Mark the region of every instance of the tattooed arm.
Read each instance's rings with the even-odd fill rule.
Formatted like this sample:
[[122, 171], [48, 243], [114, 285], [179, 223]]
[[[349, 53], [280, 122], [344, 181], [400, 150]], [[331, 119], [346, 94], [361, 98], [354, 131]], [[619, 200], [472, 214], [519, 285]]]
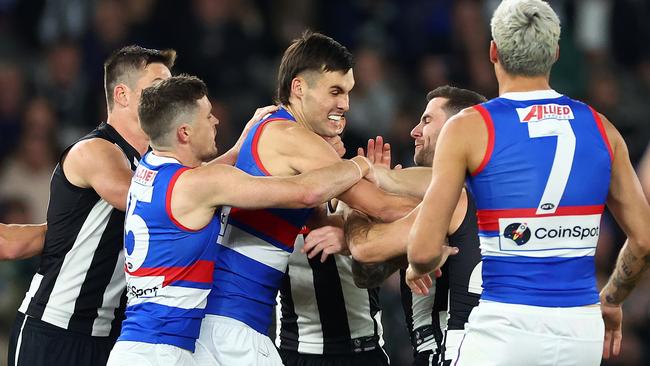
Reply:
[[613, 153], [610, 188], [607, 203], [608, 207], [628, 238], [620, 253], [614, 270], [607, 283], [600, 293], [601, 307], [605, 324], [605, 339], [603, 357], [608, 359], [611, 350], [615, 356], [619, 353], [622, 335], [621, 331], [622, 315], [621, 305], [633, 289], [650, 263], [650, 209], [644, 195], [638, 179], [630, 162], [627, 148], [620, 134], [606, 118], [601, 117], [607, 133]]
[[402, 255], [385, 262], [372, 264], [366, 264], [353, 260], [352, 267], [353, 278], [356, 286], [360, 288], [373, 288], [378, 287], [389, 277], [395, 272], [400, 269], [408, 266], [406, 255]]

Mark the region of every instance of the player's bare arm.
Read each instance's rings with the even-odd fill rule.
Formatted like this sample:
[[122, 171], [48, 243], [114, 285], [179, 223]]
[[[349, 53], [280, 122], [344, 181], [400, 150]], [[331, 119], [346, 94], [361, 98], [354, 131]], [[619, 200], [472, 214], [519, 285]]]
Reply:
[[63, 162], [63, 170], [67, 178], [73, 185], [83, 188], [92, 188], [98, 193], [100, 197], [117, 209], [122, 211], [126, 210], [126, 205], [128, 190], [133, 173], [123, 152], [115, 145], [103, 139], [95, 138], [77, 143], [66, 155]]
[[[354, 259], [353, 275], [357, 286], [364, 288], [376, 287], [398, 269], [405, 268], [409, 264], [406, 257], [407, 249], [407, 238], [420, 207], [419, 206], [406, 216], [392, 223], [377, 223], [357, 211], [348, 217], [346, 224], [346, 237]], [[453, 214], [449, 229], [448, 235], [454, 234], [460, 226], [467, 212], [467, 194], [464, 189]], [[457, 248], [450, 248], [449, 255], [457, 254]]]
[[[266, 154], [260, 158], [266, 167], [275, 174], [274, 169], [287, 174], [308, 171], [332, 164], [341, 160], [331, 146], [320, 137], [302, 127], [294, 126], [279, 125], [269, 125], [260, 139], [260, 148], [266, 152], [273, 151], [273, 154]], [[379, 189], [372, 183], [363, 179], [347, 191], [339, 196], [341, 200], [353, 208], [364, 212], [383, 221], [392, 221], [404, 216], [418, 204], [418, 200], [412, 197], [393, 195]], [[273, 157], [282, 157], [274, 162]], [[289, 160], [288, 166], [282, 164]], [[300, 144], [295, 142], [300, 140]]]
[[171, 205], [175, 217], [184, 223], [188, 223], [190, 228], [201, 227], [208, 222], [217, 206], [226, 205], [250, 209], [270, 207], [291, 208], [315, 207], [348, 189], [370, 171], [371, 166], [364, 157], [356, 157], [352, 160], [346, 160], [296, 176], [278, 177], [253, 177], [232, 166], [212, 163], [187, 171], [180, 175], [172, 194]]
[[47, 224], [44, 223], [31, 225], [27, 224], [16, 225], [12, 224], [0, 224], [0, 260], [15, 260], [29, 258], [40, 254], [43, 249]]
[[410, 167], [412, 168], [397, 169], [376, 168], [375, 175], [380, 188], [392, 193], [413, 196], [422, 199], [424, 196], [431, 180], [431, 167]]
[[603, 356], [608, 359], [610, 352], [616, 355], [620, 352], [622, 312], [621, 305], [640, 279], [642, 275], [650, 266], [650, 228], [648, 224], [650, 220], [650, 210], [639, 181], [629, 159], [627, 147], [621, 135], [607, 119], [601, 115], [613, 152], [611, 179], [607, 205], [618, 223], [627, 236], [627, 240], [620, 252], [613, 272], [600, 294], [601, 306], [605, 323], [605, 340]]
[[467, 172], [476, 169], [482, 161], [487, 145], [487, 133], [486, 128], [479, 114], [472, 109], [466, 109], [450, 119], [442, 128], [436, 147], [436, 152], [433, 163], [432, 179], [423, 201], [422, 206], [409, 235], [407, 252], [409, 263], [409, 268], [407, 272], [407, 283], [417, 293], [428, 293], [428, 288], [420, 285], [418, 279], [430, 280], [426, 274], [442, 265], [452, 249], [442, 247], [455, 208], [458, 202]]

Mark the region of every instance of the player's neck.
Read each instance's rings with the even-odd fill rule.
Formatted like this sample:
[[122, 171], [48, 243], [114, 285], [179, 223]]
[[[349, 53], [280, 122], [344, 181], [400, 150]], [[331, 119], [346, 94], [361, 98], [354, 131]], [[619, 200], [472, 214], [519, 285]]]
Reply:
[[131, 116], [125, 111], [113, 111], [108, 113], [107, 122], [109, 124], [134, 148], [139, 152], [141, 156], [145, 154], [149, 146], [149, 139], [139, 126], [139, 121]]
[[300, 109], [296, 108], [295, 108], [291, 105], [285, 105], [284, 107], [296, 120], [297, 124], [313, 132], [313, 130], [309, 124], [308, 124], [304, 114]]
[[171, 149], [169, 150], [157, 148], [152, 147], [152, 151], [156, 156], [170, 158], [177, 160], [181, 164], [185, 166], [194, 168], [199, 166], [203, 163], [198, 159], [189, 151], [185, 151], [182, 149]]
[[540, 90], [547, 90], [551, 89], [549, 82], [548, 76], [528, 77], [507, 75], [503, 74], [498, 78], [499, 86], [499, 95], [512, 92], [524, 92]]

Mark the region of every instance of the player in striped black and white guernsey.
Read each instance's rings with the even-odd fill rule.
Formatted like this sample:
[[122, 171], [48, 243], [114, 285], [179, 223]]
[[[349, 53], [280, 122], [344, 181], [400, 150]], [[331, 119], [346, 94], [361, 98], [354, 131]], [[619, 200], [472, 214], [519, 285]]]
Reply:
[[157, 51], [130, 45], [116, 52], [105, 62], [105, 87], [109, 114], [106, 122], [65, 150], [52, 176], [47, 218], [48, 222], [39, 268], [20, 308], [11, 333], [8, 365], [54, 366], [59, 365], [104, 365], [120, 329], [125, 301], [122, 241], [125, 205], [129, 183], [140, 157], [148, 148], [148, 139], [139, 127], [137, 112], [140, 91], [155, 81], [169, 77], [175, 57], [175, 51]]
[[[629, 159], [625, 142], [614, 126], [603, 116], [586, 105], [558, 93], [549, 87], [550, 70], [559, 55], [560, 21], [550, 6], [541, 0], [513, 0], [502, 2], [493, 14], [490, 56], [499, 84], [499, 97], [458, 114], [441, 131], [434, 158], [432, 179], [409, 239], [406, 281], [415, 293], [426, 293], [430, 280], [428, 273], [439, 265], [446, 252], [441, 246], [453, 207], [466, 179], [476, 201], [482, 258], [483, 290], [480, 302], [470, 316], [455, 365], [600, 365], [601, 359], [620, 352], [622, 314], [621, 305], [648, 266], [650, 259], [650, 209]], [[628, 236], [610, 280], [598, 296], [594, 260], [602, 213], [605, 203]]]
[[[153, 365], [191, 365], [195, 363], [192, 355], [212, 283], [220, 220], [215, 211], [224, 204], [250, 208], [273, 206], [297, 207], [316, 205], [352, 185], [361, 178], [355, 165], [343, 162], [323, 170], [285, 179], [251, 177], [232, 167], [214, 162], [200, 166], [218, 156], [215, 141], [218, 121], [212, 114], [205, 84], [195, 77], [180, 76], [167, 79], [143, 91], [139, 111], [142, 128], [150, 138], [153, 151], [146, 154], [135, 172], [129, 192], [128, 208], [125, 223], [126, 273], [128, 302], [121, 335], [110, 356], [108, 365], [119, 365], [147, 361]], [[324, 180], [331, 174], [337, 175], [336, 179]]]
[[288, 269], [283, 279], [280, 291], [278, 313], [278, 335], [276, 342], [285, 365], [361, 365], [370, 364], [377, 365], [388, 365], [388, 358], [383, 349], [381, 310], [379, 303], [379, 288], [363, 289], [357, 287], [354, 282], [352, 272], [352, 259], [345, 255], [318, 255], [312, 254], [310, 259], [303, 251], [305, 240], [303, 235], [298, 235], [294, 249], [294, 253], [290, 256]]

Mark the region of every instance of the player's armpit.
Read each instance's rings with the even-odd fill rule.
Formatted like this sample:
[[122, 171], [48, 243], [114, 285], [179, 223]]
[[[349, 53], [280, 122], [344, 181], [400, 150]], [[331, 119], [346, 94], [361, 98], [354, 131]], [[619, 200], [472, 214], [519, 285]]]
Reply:
[[64, 174], [71, 183], [82, 188], [92, 188], [106, 201], [115, 208], [122, 211], [126, 210], [127, 195], [133, 173], [124, 153], [114, 144], [101, 138], [94, 138], [77, 143], [67, 154], [63, 163]]
[[34, 225], [16, 225], [0, 224], [0, 260], [13, 260], [29, 258], [40, 254], [43, 249], [47, 223]]

